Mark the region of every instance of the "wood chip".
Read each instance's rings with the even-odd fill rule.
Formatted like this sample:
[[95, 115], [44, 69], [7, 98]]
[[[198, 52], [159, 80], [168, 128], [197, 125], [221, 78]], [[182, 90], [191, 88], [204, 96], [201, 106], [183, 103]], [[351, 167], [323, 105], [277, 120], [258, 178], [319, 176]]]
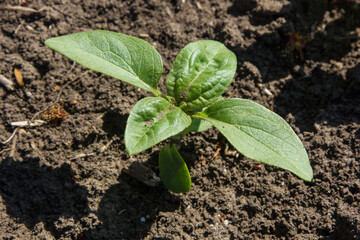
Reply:
[[211, 160], [211, 161], [215, 159], [218, 155], [221, 149], [220, 143], [219, 142], [215, 145], [219, 146], [216, 151], [214, 155]]
[[255, 164], [254, 166], [253, 164], [253, 169], [257, 170], [261, 170], [262, 169], [262, 165], [260, 164]]
[[61, 88], [61, 86], [57, 85], [55, 85], [54, 89], [53, 87], [53, 92], [59, 91]]
[[202, 156], [200, 157], [202, 166], [205, 166], [206, 165], [206, 161], [204, 157], [205, 156]]
[[21, 88], [24, 86], [23, 78], [22, 74], [20, 70], [16, 68], [14, 68], [14, 72], [15, 78], [18, 84]]
[[202, 10], [202, 7], [200, 3], [198, 2], [196, 2], [196, 5], [199, 10]]
[[272, 96], [273, 96], [273, 95], [270, 90], [269, 91], [266, 87], [264, 90], [264, 91], [267, 95]]
[[165, 10], [169, 17], [172, 18], [173, 16], [173, 15], [169, 7], [166, 7]]
[[146, 33], [141, 33], [140, 32], [139, 37], [144, 38], [150, 37], [150, 35]]

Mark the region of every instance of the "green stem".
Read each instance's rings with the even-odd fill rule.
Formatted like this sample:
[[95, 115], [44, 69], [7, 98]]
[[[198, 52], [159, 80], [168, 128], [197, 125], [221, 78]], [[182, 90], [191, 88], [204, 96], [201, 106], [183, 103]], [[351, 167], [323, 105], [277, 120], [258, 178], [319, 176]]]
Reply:
[[151, 91], [155, 97], [159, 97], [159, 96], [163, 97], [163, 94], [157, 89], [153, 89], [156, 91]]

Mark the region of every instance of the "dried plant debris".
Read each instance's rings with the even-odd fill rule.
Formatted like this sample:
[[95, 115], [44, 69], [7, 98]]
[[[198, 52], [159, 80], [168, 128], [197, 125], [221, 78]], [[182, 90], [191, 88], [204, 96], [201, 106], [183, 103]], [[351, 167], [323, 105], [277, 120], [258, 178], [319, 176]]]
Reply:
[[61, 104], [55, 104], [43, 113], [42, 116], [46, 123], [52, 126], [58, 126], [66, 119], [67, 113], [63, 108], [63, 105]]
[[15, 84], [10, 80], [5, 77], [6, 76], [0, 75], [0, 81], [1, 85], [2, 85], [8, 90], [14, 90], [13, 85]]
[[18, 68], [14, 68], [14, 72], [15, 78], [18, 84], [21, 88], [24, 86], [23, 77], [21, 72]]
[[293, 32], [285, 34], [287, 38], [286, 47], [286, 51], [291, 52], [291, 51], [295, 51], [297, 52], [299, 56], [300, 62], [303, 62], [304, 58], [303, 54], [303, 50], [308, 42], [310, 42], [310, 37], [305, 36], [298, 33], [291, 33]]

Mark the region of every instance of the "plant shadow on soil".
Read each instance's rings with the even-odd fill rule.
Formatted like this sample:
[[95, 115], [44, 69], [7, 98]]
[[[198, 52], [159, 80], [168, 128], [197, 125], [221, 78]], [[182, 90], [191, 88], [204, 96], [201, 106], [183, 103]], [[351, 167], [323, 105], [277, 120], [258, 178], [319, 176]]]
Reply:
[[[240, 62], [249, 61], [259, 68], [262, 78], [262, 83], [285, 78], [291, 73], [292, 77], [283, 84], [282, 90], [274, 100], [274, 107], [281, 116], [285, 116], [290, 113], [294, 116], [301, 131], [314, 131], [314, 124], [318, 121], [328, 121], [334, 125], [358, 122], [360, 111], [358, 107], [360, 102], [352, 102], [360, 91], [359, 64], [345, 73], [327, 68], [325, 69], [320, 65], [316, 67], [310, 73], [305, 73], [303, 65], [299, 59], [294, 60], [294, 55], [284, 54], [286, 43], [286, 33], [293, 31], [294, 26], [289, 26], [288, 22], [294, 21], [287, 21], [280, 28], [273, 32], [256, 37], [257, 41], [245, 49], [238, 44], [232, 49], [238, 57]], [[304, 59], [328, 63], [332, 61], [340, 61], [351, 50], [350, 45], [357, 39], [353, 32], [360, 23], [360, 18], [356, 17], [360, 14], [360, 8], [355, 8], [352, 1], [337, 1], [326, 4], [325, 1], [292, 1], [292, 11], [286, 5], [277, 13], [262, 14], [258, 16], [252, 10], [256, 8], [256, 1], [237, 1], [228, 9], [228, 13], [238, 17], [252, 11], [252, 25], [265, 25], [279, 17], [294, 18], [299, 21], [302, 27], [310, 28], [314, 23], [322, 23], [325, 12], [337, 9], [343, 9], [346, 14], [327, 25], [325, 31], [316, 33], [313, 40], [306, 44], [304, 51]], [[222, 42], [228, 37], [226, 33], [221, 33], [218, 37]], [[290, 72], [286, 69], [292, 69], [296, 66], [300, 68], [296, 71]], [[270, 45], [280, 46], [276, 48], [267, 46]], [[342, 119], [341, 123], [335, 118]], [[264, 61], [269, 62], [264, 65]]]
[[88, 230], [83, 233], [84, 239], [142, 239], [146, 236], [153, 223], [159, 218], [159, 212], [172, 212], [179, 208], [180, 200], [172, 195], [162, 187], [153, 188], [141, 183], [125, 174], [121, 174], [118, 179], [118, 183], [111, 186], [106, 192], [102, 198], [96, 213], [101, 223], [94, 228]]
[[[153, 223], [157, 219], [160, 212], [172, 212], [180, 208], [180, 199], [176, 196], [169, 193], [161, 184], [157, 187], [151, 187], [135, 179], [122, 171], [118, 177], [116, 184], [107, 189], [103, 196], [96, 212], [97, 217], [101, 223], [95, 227], [87, 230], [82, 233], [83, 239], [142, 239], [146, 236]], [[116, 138], [123, 139], [128, 114], [121, 114], [121, 109], [116, 109], [108, 111], [104, 115], [102, 128], [106, 133], [109, 138]], [[154, 152], [145, 164], [155, 165], [157, 163], [156, 154]], [[125, 152], [123, 141], [120, 140], [118, 151]], [[136, 164], [139, 161], [143, 162], [140, 155], [138, 160], [132, 164]]]
[[75, 221], [79, 221], [82, 217], [88, 215], [89, 210], [87, 197], [88, 193], [86, 188], [78, 184], [72, 179], [70, 166], [66, 163], [55, 169], [44, 165], [40, 166], [38, 158], [26, 158], [22, 161], [17, 161], [9, 157], [0, 163], [0, 193], [6, 204], [7, 208], [7, 213], [12, 217], [25, 224], [27, 228], [32, 229], [39, 223], [43, 221], [45, 229], [51, 232], [54, 237], [60, 237], [62, 234], [54, 224], [61, 224], [60, 217], [65, 218], [74, 218]]
[[[360, 79], [359, 75], [360, 69], [360, 65], [358, 65], [347, 71], [345, 78], [336, 73], [331, 74], [318, 68], [314, 69], [310, 77], [298, 80], [294, 79], [287, 81], [283, 87], [284, 91], [282, 91], [274, 101], [274, 105], [279, 106], [285, 106], [285, 108], [277, 108], [277, 111], [284, 116], [289, 113], [284, 109], [290, 109], [296, 120], [300, 119], [302, 122], [297, 126], [303, 131], [314, 131], [314, 123], [321, 121], [326, 121], [331, 125], [336, 126], [340, 124], [348, 124], [353, 122], [360, 124], [360, 98], [357, 97], [360, 91]], [[302, 105], [297, 104], [301, 101]]]
[[[21, 223], [25, 224], [28, 229], [34, 229], [38, 223], [44, 223], [44, 228], [48, 231], [57, 239], [66, 234], [68, 223], [61, 227], [62, 220], [72, 219], [75, 223], [87, 221], [90, 213], [95, 213], [100, 223], [94, 227], [94, 221], [89, 223], [89, 229], [76, 236], [80, 239], [142, 239], [146, 236], [153, 223], [159, 216], [159, 212], [172, 212], [179, 209], [180, 201], [178, 197], [169, 193], [161, 184], [157, 187], [150, 187], [122, 172], [118, 177], [118, 182], [105, 191], [96, 212], [90, 211], [88, 197], [91, 197], [87, 188], [80, 185], [74, 181], [70, 165], [66, 163], [57, 168], [41, 165], [39, 158], [26, 158], [20, 162], [8, 157], [0, 165], [0, 193], [7, 207], [7, 213]], [[103, 118], [104, 122], [103, 128], [110, 137], [117, 136], [123, 136], [127, 115], [123, 115], [114, 110], [106, 113]], [[81, 143], [85, 145], [93, 143], [87, 140]]]
[[[312, 27], [317, 26], [326, 19], [325, 12], [342, 9], [343, 13], [341, 17], [327, 24], [324, 31], [318, 31], [306, 45], [304, 49], [304, 59], [308, 59], [316, 61], [330, 62], [330, 60], [340, 61], [350, 50], [350, 45], [357, 40], [357, 34], [354, 32], [360, 24], [360, 8], [355, 6], [353, 1], [349, 0], [341, 1], [336, 1], [326, 4], [326, 1], [301, 0], [291, 1], [292, 6], [286, 5], [279, 10], [272, 13], [270, 9], [267, 13], [261, 12], [258, 13], [252, 10], [261, 7], [252, 1], [235, 1], [232, 6], [228, 8], [228, 13], [234, 16], [242, 16], [251, 12], [251, 17], [250, 21], [253, 26], [263, 26], [268, 24], [280, 17], [285, 18], [285, 23], [279, 28], [269, 34], [261, 34], [258, 37], [255, 31], [255, 37], [257, 41], [244, 50], [239, 46], [235, 46], [233, 50], [239, 58], [240, 62], [244, 58], [251, 60], [259, 69], [261, 73], [265, 73], [267, 80], [270, 81], [283, 78], [289, 73], [285, 71], [276, 67], [276, 66], [292, 64], [290, 65], [302, 64], [301, 60], [293, 61], [291, 54], [284, 55], [284, 50], [286, 47], [287, 39], [286, 34], [292, 32], [296, 32], [302, 35], [306, 36], [312, 32]], [[226, 38], [232, 37], [220, 30], [219, 40], [223, 42]], [[247, 35], [252, 33], [252, 30], [245, 30], [243, 34]], [[294, 22], [298, 22], [297, 27], [290, 24]], [[243, 2], [249, 2], [249, 4], [243, 6]], [[264, 64], [264, 60], [270, 62], [269, 64]], [[270, 66], [274, 69], [266, 69]], [[262, 65], [266, 68], [262, 70]], [[287, 69], [292, 69], [289, 65]], [[279, 46], [277, 47], [268, 47], [270, 46]]]

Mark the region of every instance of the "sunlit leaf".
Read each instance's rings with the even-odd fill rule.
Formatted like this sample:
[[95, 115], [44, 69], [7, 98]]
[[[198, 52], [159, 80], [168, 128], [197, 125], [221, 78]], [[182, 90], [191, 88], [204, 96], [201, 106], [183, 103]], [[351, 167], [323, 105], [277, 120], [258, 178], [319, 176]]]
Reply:
[[161, 58], [158, 52], [148, 43], [141, 39], [123, 34], [107, 31], [97, 30], [95, 31], [83, 32], [51, 38], [44, 42], [47, 46], [61, 53], [74, 61], [79, 63], [84, 66], [96, 71], [100, 72], [129, 83], [145, 90], [157, 93], [158, 83], [163, 71], [163, 66]]
[[171, 104], [165, 99], [161, 97], [148, 97], [139, 101], [133, 108], [127, 121], [125, 132], [125, 144], [127, 151], [131, 154], [135, 154], [147, 149], [164, 140], [181, 132], [191, 124], [191, 118], [179, 108], [171, 109]]
[[275, 113], [256, 103], [249, 100], [241, 99], [224, 99], [214, 103], [205, 110], [201, 117], [215, 126], [229, 141], [238, 151], [248, 158], [285, 169], [290, 171], [306, 181], [311, 181], [313, 177], [313, 172], [309, 162], [307, 153], [298, 137], [285, 120]]
[[179, 106], [183, 101], [187, 105], [182, 108], [186, 111], [191, 111], [201, 109], [209, 105], [216, 100], [226, 91], [226, 89], [232, 81], [236, 70], [237, 62], [235, 54], [228, 49], [220, 42], [209, 40], [201, 40], [189, 44], [182, 49], [178, 55], [166, 80], [167, 94], [172, 97], [174, 97]]

